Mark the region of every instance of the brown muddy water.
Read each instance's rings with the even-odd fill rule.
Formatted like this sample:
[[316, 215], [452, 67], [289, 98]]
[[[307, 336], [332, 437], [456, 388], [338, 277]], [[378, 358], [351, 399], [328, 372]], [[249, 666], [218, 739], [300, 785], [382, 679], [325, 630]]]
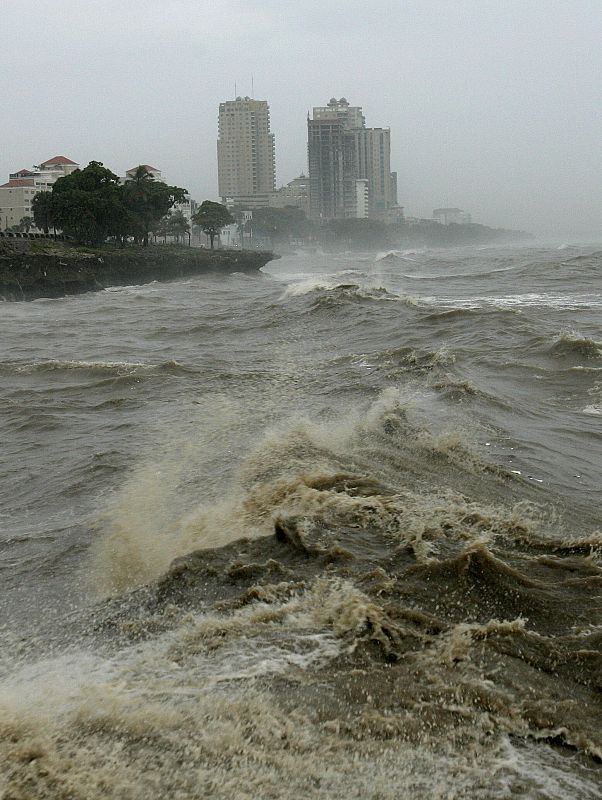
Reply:
[[210, 276], [55, 300], [0, 305], [0, 799], [5, 800], [248, 798], [599, 798], [602, 793], [602, 254], [599, 247], [566, 246], [285, 257], [255, 275]]

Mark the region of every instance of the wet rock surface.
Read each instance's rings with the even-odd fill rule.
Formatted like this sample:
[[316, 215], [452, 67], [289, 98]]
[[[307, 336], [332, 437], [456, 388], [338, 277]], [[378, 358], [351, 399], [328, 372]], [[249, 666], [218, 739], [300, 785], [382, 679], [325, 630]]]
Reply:
[[142, 284], [154, 281], [167, 281], [203, 273], [217, 272], [232, 273], [258, 270], [274, 258], [272, 253], [261, 251], [209, 250], [198, 248], [153, 246], [146, 248], [107, 249], [87, 252], [83, 249], [36, 244], [26, 249], [20, 241], [18, 246], [3, 242], [0, 251], [0, 300], [13, 301], [53, 298], [104, 289], [109, 286]]

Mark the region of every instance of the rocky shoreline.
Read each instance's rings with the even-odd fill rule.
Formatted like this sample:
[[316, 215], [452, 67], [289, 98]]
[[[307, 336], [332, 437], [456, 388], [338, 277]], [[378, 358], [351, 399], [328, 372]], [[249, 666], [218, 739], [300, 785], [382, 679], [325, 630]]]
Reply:
[[0, 301], [17, 301], [59, 297], [104, 289], [109, 286], [142, 284], [154, 281], [167, 281], [202, 273], [254, 272], [278, 256], [266, 251], [211, 250], [174, 246], [153, 246], [146, 248], [104, 249], [94, 250], [54, 244], [16, 242], [12, 243], [0, 243]]

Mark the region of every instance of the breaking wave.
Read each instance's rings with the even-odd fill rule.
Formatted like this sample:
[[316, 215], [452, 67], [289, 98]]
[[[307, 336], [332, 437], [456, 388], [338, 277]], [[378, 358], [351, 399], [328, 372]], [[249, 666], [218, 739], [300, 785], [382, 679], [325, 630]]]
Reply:
[[420, 261], [416, 258], [412, 258], [411, 256], [424, 255], [427, 251], [415, 250], [405, 250], [401, 251], [397, 250], [392, 250], [390, 251], [378, 254], [375, 259], [375, 263], [383, 262], [385, 263], [390, 262], [394, 263], [398, 261], [412, 262], [417, 263]]
[[328, 309], [346, 305], [359, 304], [385, 300], [396, 301], [400, 298], [383, 287], [369, 286], [362, 286], [352, 283], [346, 284], [324, 281], [309, 280], [288, 287], [284, 294], [283, 299], [308, 295], [313, 296], [313, 308], [320, 309]]
[[[96, 551], [95, 575], [103, 571], [114, 596], [91, 611], [92, 628], [114, 655], [68, 653], [21, 669], [6, 682], [0, 695], [0, 723], [4, 789], [8, 797], [145, 797], [157, 791], [191, 797], [365, 797], [377, 784], [384, 799], [419, 791], [423, 796], [493, 798], [527, 791], [530, 797], [564, 797], [571, 786], [583, 797], [595, 797], [601, 778], [589, 758], [602, 758], [602, 733], [598, 712], [602, 659], [602, 606], [595, 599], [602, 586], [602, 535], [539, 507], [521, 481], [474, 455], [456, 435], [435, 436], [413, 423], [397, 392], [389, 390], [367, 408], [336, 424], [297, 419], [270, 431], [243, 462], [221, 505], [181, 508], [181, 475], [158, 474], [151, 468], [131, 482], [104, 524], [106, 538]], [[551, 757], [553, 747], [584, 759], [584, 768], [534, 779], [531, 764]], [[523, 756], [530, 742], [538, 745], [537, 755]]]
[[395, 301], [399, 299], [398, 296], [391, 293], [382, 287], [361, 287], [355, 284], [342, 284], [330, 289], [321, 291], [314, 301], [313, 306], [316, 309], [331, 309], [336, 307], [357, 304], [368, 303], [376, 301]]
[[[104, 360], [104, 353], [126, 354], [122, 321], [111, 330], [106, 295], [84, 298], [85, 310], [101, 304], [102, 314], [82, 314], [82, 342], [99, 337], [87, 360], [40, 360], [30, 345], [61, 307], [12, 306], [9, 313], [29, 324], [23, 348], [5, 324], [10, 359], [0, 364], [6, 387], [0, 473], [7, 477], [1, 553], [7, 625], [0, 626], [0, 796], [9, 800], [145, 800], [156, 797], [387, 800], [411, 797], [447, 800], [523, 797], [535, 800], [599, 799], [602, 789], [602, 603], [602, 518], [594, 501], [599, 487], [600, 349], [594, 275], [585, 261], [562, 269], [556, 252], [412, 253], [430, 275], [490, 270], [493, 280], [475, 297], [471, 277], [406, 298], [406, 264], [369, 264], [367, 258], [323, 256], [328, 269], [349, 265], [348, 273], [303, 279], [321, 264], [291, 261], [286, 292], [277, 276], [237, 292], [235, 281], [164, 285], [158, 305], [124, 297], [139, 334], [128, 359]], [[69, 355], [54, 323], [42, 353]], [[514, 262], [516, 273], [497, 274]]]
[[563, 332], [554, 343], [549, 350], [550, 354], [557, 357], [578, 357], [590, 359], [602, 358], [602, 343], [572, 332]]
[[26, 362], [10, 361], [0, 362], [0, 375], [28, 375], [37, 373], [72, 372], [81, 372], [89, 376], [108, 377], [114, 376], [119, 377], [149, 373], [174, 373], [188, 371], [186, 367], [174, 360], [169, 360], [155, 364], [149, 363], [122, 361], [95, 361], [73, 360], [58, 360], [50, 359], [42, 361]]

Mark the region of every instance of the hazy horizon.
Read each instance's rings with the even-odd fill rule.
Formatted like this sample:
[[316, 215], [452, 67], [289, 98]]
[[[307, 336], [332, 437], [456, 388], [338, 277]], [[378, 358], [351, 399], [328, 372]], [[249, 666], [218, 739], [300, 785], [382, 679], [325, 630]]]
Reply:
[[342, 96], [364, 109], [367, 126], [391, 127], [393, 169], [398, 172], [399, 200], [408, 215], [430, 217], [435, 206], [460, 206], [483, 224], [527, 229], [541, 235], [594, 237], [602, 235], [602, 119], [601, 56], [598, 39], [602, 23], [602, 3], [592, 0], [559, 3], [509, 0], [502, 7], [488, 0], [398, 2], [376, 0], [369, 7], [355, 0], [324, 2], [299, 0], [291, 10], [272, 0], [260, 0], [251, 8], [240, 0], [224, 0], [216, 6], [203, 0], [132, 0], [124, 9], [114, 0], [107, 0], [100, 15], [93, 4], [74, 0], [41, 0], [33, 7], [8, 7], [3, 11], [2, 90], [4, 113], [0, 177], [60, 153], [83, 165], [96, 158], [119, 174], [140, 162], [160, 167], [166, 180], [187, 187], [196, 200], [217, 197], [216, 145], [218, 104], [235, 95], [251, 95], [251, 74], [254, 80], [254, 96], [269, 101], [276, 144], [277, 186], [306, 170], [306, 114], [312, 107]]

